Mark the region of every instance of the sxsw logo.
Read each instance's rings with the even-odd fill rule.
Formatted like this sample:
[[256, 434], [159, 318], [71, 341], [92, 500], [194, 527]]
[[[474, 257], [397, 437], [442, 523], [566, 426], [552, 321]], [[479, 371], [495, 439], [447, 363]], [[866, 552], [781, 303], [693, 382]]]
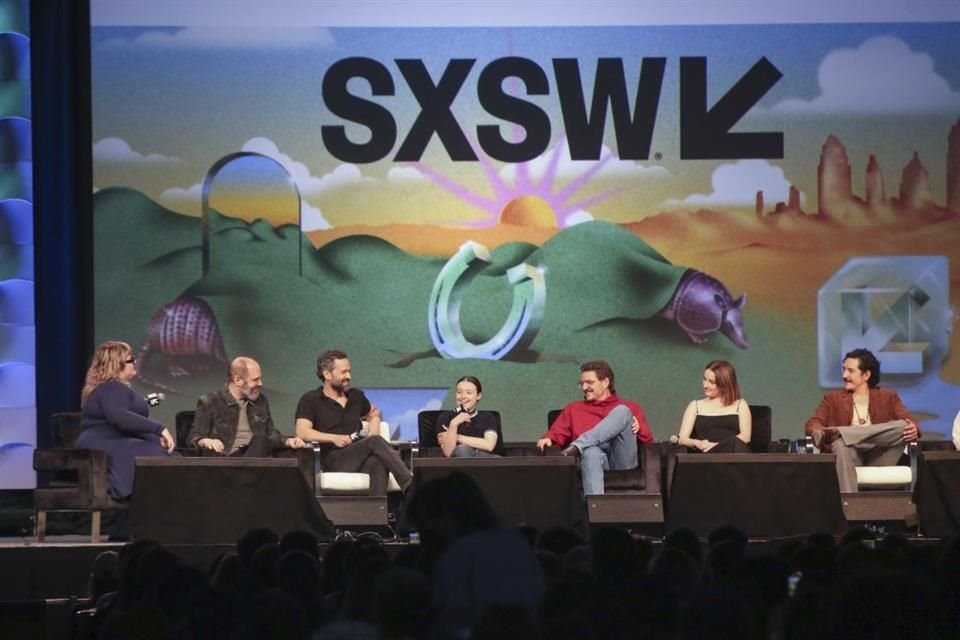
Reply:
[[[339, 60], [326, 70], [322, 84], [323, 102], [334, 116], [369, 130], [366, 142], [351, 141], [344, 124], [324, 124], [320, 130], [327, 150], [341, 162], [370, 163], [385, 159], [395, 149], [394, 162], [419, 162], [434, 134], [453, 161], [477, 161], [477, 154], [453, 111], [453, 102], [470, 84], [482, 109], [501, 124], [477, 124], [469, 133], [488, 157], [507, 163], [527, 162], [545, 153], [552, 135], [550, 115], [537, 104], [505, 91], [508, 79], [523, 86], [527, 96], [548, 96], [554, 90], [572, 160], [599, 160], [610, 113], [620, 160], [648, 160], [659, 107], [667, 59], [662, 57], [643, 57], [636, 85], [636, 101], [631, 106], [622, 58], [602, 58], [597, 61], [591, 95], [587, 95], [581, 80], [580, 61], [574, 58], [552, 59], [552, 81], [538, 62], [518, 56], [495, 59], [473, 74], [477, 59], [450, 59], [438, 77], [433, 77], [422, 59], [394, 59], [399, 76], [381, 61], [360, 56]], [[780, 159], [784, 157], [783, 132], [729, 132], [783, 75], [765, 56], [759, 59], [710, 107], [707, 101], [708, 78], [706, 57], [681, 57], [679, 67], [679, 156], [681, 160]], [[399, 131], [397, 121], [388, 106], [401, 79], [418, 103], [419, 114], [405, 133]], [[520, 141], [505, 140], [501, 132], [502, 123], [524, 130]], [[385, 98], [382, 102], [353, 92], [358, 80], [365, 81], [370, 97]]]

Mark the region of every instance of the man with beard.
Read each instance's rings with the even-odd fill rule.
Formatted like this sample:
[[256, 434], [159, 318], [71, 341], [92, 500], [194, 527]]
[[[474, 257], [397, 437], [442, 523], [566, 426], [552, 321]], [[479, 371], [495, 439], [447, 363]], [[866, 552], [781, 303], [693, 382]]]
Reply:
[[350, 386], [352, 372], [349, 359], [343, 351], [327, 350], [318, 357], [316, 373], [323, 383], [321, 387], [305, 393], [297, 405], [295, 426], [297, 435], [304, 440], [321, 443], [321, 463], [324, 470], [331, 472], [357, 472], [369, 474], [370, 480], [369, 496], [386, 496], [389, 474], [393, 474], [402, 490], [406, 491], [412, 482], [413, 476], [398, 454], [380, 434], [381, 422], [379, 409], [371, 404], [363, 392]]
[[842, 366], [843, 389], [826, 393], [814, 414], [805, 424], [805, 432], [822, 452], [835, 453], [840, 492], [846, 493], [858, 491], [856, 472], [856, 466], [888, 466], [897, 464], [903, 452], [905, 444], [920, 439], [920, 430], [895, 391], [879, 387], [880, 377], [880, 363], [874, 354], [866, 349], [857, 349], [845, 354]]
[[553, 446], [564, 446], [561, 455], [579, 457], [584, 495], [599, 495], [604, 493], [604, 470], [628, 470], [638, 467], [638, 446], [652, 443], [653, 437], [643, 411], [636, 402], [622, 399], [616, 394], [614, 373], [607, 361], [597, 360], [584, 363], [580, 368], [580, 384], [583, 400], [569, 403], [551, 425], [546, 434], [536, 442], [540, 451]]
[[260, 392], [263, 384], [260, 364], [251, 358], [242, 356], [234, 359], [229, 366], [227, 384], [220, 390], [204, 395], [199, 399], [194, 422], [188, 437], [188, 445], [210, 452], [215, 455], [254, 457], [272, 457], [274, 449], [285, 447], [295, 449], [307, 446], [300, 437], [286, 437], [275, 428], [266, 396]]

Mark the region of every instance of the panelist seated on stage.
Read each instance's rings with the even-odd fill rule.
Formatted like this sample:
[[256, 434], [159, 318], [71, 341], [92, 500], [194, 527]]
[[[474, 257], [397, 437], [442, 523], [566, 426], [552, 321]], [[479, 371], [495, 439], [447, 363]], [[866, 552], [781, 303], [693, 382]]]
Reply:
[[490, 412], [478, 410], [477, 406], [482, 396], [482, 386], [478, 378], [471, 376], [464, 376], [458, 380], [455, 389], [456, 410], [443, 412], [438, 417], [436, 423], [440, 429], [437, 434], [437, 441], [445, 457], [500, 457], [494, 452], [498, 442], [497, 416]]
[[86, 374], [85, 384], [81, 396], [81, 429], [74, 446], [78, 448], [106, 450], [108, 493], [116, 499], [127, 499], [132, 493], [136, 457], [180, 456], [174, 452], [175, 441], [170, 431], [161, 423], [149, 418], [149, 407], [147, 401], [131, 389], [130, 383], [137, 374], [136, 361], [129, 343], [109, 340], [99, 345], [96, 349]]
[[301, 397], [296, 410], [296, 434], [305, 441], [321, 443], [321, 466], [325, 472], [356, 472], [369, 474], [370, 480], [370, 496], [385, 496], [388, 488], [389, 474], [393, 475], [402, 491], [406, 491], [412, 483], [413, 476], [398, 454], [380, 434], [380, 410], [370, 403], [362, 391], [351, 387], [352, 369], [346, 353], [336, 350], [327, 350], [318, 357], [316, 373], [323, 383], [320, 388], [309, 391]]
[[871, 351], [864, 349], [857, 349], [844, 355], [842, 372], [844, 389], [830, 392], [824, 396], [812, 417], [806, 422], [805, 432], [820, 450], [835, 453], [840, 492], [857, 492], [856, 466], [889, 466], [897, 464], [904, 450], [905, 444], [919, 439], [921, 431], [894, 390], [879, 388], [880, 376], [880, 363]]
[[198, 401], [194, 422], [187, 439], [188, 445], [211, 453], [215, 455], [253, 457], [273, 457], [273, 450], [285, 447], [295, 449], [305, 447], [306, 443], [299, 437], [287, 437], [275, 428], [267, 398], [261, 391], [263, 383], [261, 366], [252, 358], [242, 356], [234, 359], [228, 367], [228, 380], [225, 386], [219, 390], [202, 396]]
[[752, 416], [748, 403], [742, 398], [734, 367], [728, 361], [714, 360], [707, 364], [702, 377], [703, 398], [689, 402], [683, 415], [677, 441], [691, 450], [706, 453], [749, 453], [752, 428]]
[[584, 495], [604, 494], [603, 470], [628, 470], [638, 467], [638, 443], [649, 444], [654, 440], [642, 410], [636, 402], [621, 399], [616, 395], [613, 370], [607, 362], [600, 360], [584, 363], [580, 368], [580, 385], [584, 400], [570, 403], [564, 408], [543, 437], [536, 444], [541, 450], [554, 446], [563, 446], [562, 455], [579, 457]]

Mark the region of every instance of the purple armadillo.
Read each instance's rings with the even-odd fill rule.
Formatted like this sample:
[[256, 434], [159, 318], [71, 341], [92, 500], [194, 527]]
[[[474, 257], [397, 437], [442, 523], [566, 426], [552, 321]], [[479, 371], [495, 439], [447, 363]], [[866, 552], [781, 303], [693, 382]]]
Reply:
[[[148, 326], [147, 337], [138, 355], [138, 370], [145, 373], [147, 361], [154, 352], [165, 356], [168, 374], [173, 377], [185, 376], [209, 368], [210, 359], [226, 364], [227, 358], [220, 330], [213, 312], [208, 303], [202, 299], [190, 296], [180, 296], [164, 306], [153, 315]], [[172, 391], [176, 390], [140, 375], [140, 377], [145, 383]]]
[[746, 297], [745, 293], [735, 300], [720, 281], [702, 272], [690, 269], [683, 277], [672, 299], [660, 314], [663, 318], [675, 320], [695, 344], [705, 343], [707, 336], [719, 330], [737, 346], [744, 349], [750, 347], [745, 337], [742, 310]]

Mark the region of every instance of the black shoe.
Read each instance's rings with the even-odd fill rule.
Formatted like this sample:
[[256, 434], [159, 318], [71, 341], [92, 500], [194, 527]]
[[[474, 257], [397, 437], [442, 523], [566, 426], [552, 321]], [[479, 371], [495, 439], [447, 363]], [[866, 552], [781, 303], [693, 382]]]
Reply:
[[560, 453], [561, 456], [579, 458], [581, 454], [580, 450], [575, 446], [571, 444], [564, 448]]

